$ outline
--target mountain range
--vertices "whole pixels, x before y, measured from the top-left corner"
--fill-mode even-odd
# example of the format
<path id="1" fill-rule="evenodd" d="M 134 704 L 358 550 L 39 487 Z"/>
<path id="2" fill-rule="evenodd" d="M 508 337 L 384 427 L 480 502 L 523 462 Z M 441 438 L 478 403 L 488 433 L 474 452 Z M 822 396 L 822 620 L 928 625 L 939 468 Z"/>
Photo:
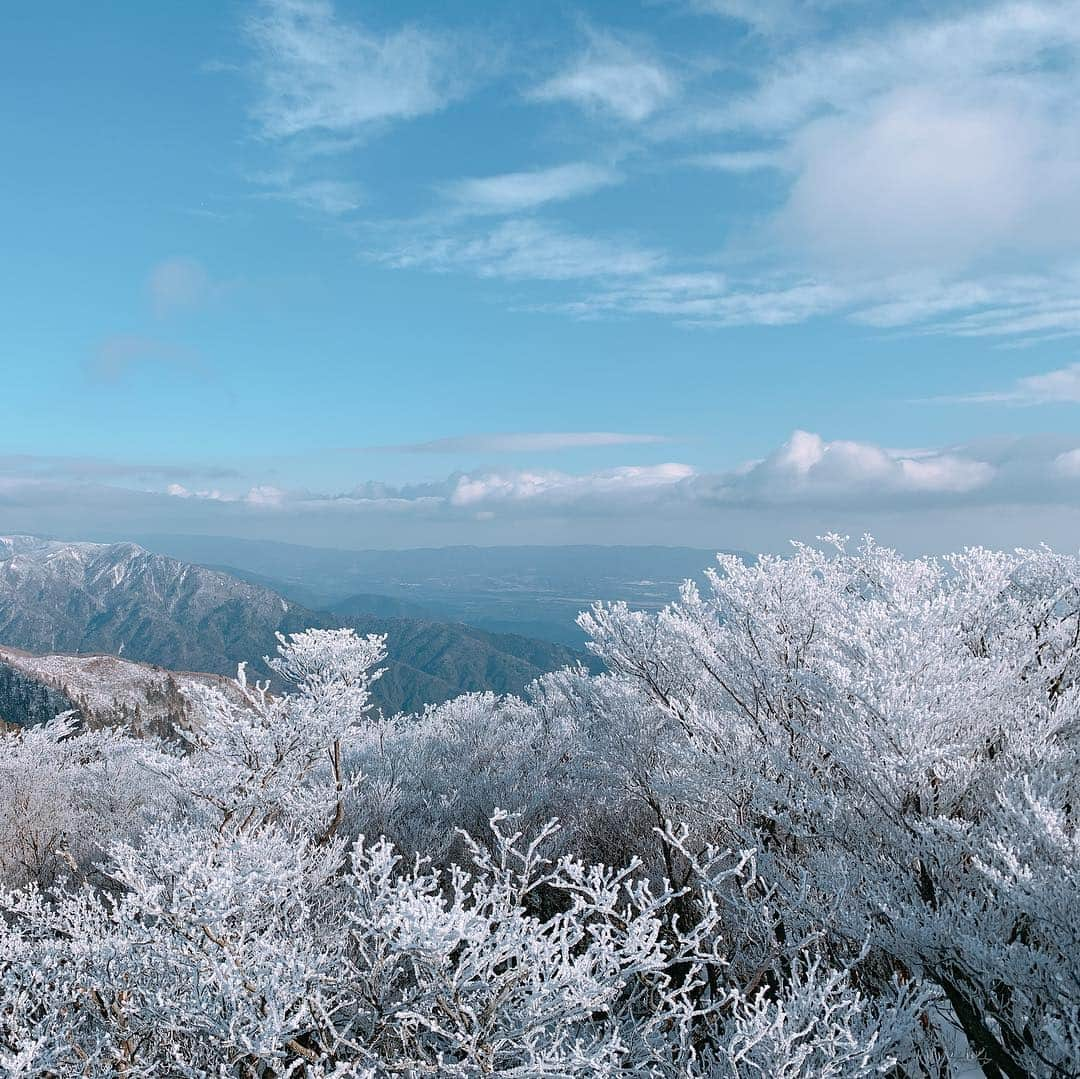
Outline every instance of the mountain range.
<path id="1" fill-rule="evenodd" d="M 398 617 L 394 600 L 385 608 L 392 616 L 361 610 L 362 601 L 338 611 L 315 611 L 257 582 L 149 551 L 136 543 L 97 544 L 49 540 L 28 536 L 0 537 L 0 645 L 37 654 L 105 654 L 170 669 L 232 675 L 240 661 L 249 661 L 253 676 L 268 674 L 260 659 L 275 650 L 275 635 L 314 627 L 351 626 L 363 633 L 388 634 L 387 672 L 375 687 L 376 702 L 386 711 L 410 710 L 471 690 L 517 691 L 543 672 L 574 663 L 596 664 L 585 653 L 558 644 L 426 618 Z"/>
<path id="2" fill-rule="evenodd" d="M 575 621 L 578 613 L 597 600 L 623 599 L 639 609 L 655 610 L 676 598 L 680 584 L 689 577 L 701 580 L 705 568 L 714 562 L 715 550 L 670 546 L 467 546 L 389 550 L 347 550 L 202 535 L 153 535 L 137 538 L 147 548 L 187 562 L 218 568 L 314 609 L 331 610 L 349 618 L 359 613 L 464 623 L 498 633 L 509 632 L 582 648 L 585 640 Z M 733 552 L 748 560 L 753 557 L 745 552 Z"/>

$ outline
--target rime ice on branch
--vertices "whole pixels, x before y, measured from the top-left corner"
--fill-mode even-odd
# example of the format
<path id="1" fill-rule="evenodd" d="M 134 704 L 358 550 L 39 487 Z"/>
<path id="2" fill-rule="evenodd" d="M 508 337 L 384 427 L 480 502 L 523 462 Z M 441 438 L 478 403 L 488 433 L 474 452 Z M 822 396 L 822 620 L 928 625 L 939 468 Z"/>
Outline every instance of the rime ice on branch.
<path id="1" fill-rule="evenodd" d="M 988 1076 L 1072 1076 L 1080 1056 L 1080 844 L 1076 824 L 1080 767 L 1080 561 L 1044 550 L 1003 553 L 974 549 L 944 560 L 908 560 L 868 540 L 854 550 L 835 539 L 752 565 L 721 557 L 703 592 L 689 586 L 659 615 L 601 604 L 581 619 L 609 673 L 567 669 L 539 680 L 524 699 L 472 694 L 408 717 L 374 713 L 368 697 L 386 642 L 341 631 L 312 631 L 283 640 L 271 668 L 296 689 L 278 696 L 241 676 L 233 698 L 208 688 L 184 749 L 118 734 L 49 728 L 5 736 L 0 768 L 5 919 L 0 930 L 0 1071 L 17 1076 L 384 1076 L 948 1076 L 968 1051 Z"/>

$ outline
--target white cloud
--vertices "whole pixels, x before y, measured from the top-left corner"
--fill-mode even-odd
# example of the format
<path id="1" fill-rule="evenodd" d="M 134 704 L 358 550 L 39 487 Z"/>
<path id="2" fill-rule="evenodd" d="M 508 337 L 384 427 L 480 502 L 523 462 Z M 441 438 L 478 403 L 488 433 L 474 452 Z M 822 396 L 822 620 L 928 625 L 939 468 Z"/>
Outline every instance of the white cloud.
<path id="1" fill-rule="evenodd" d="M 1046 0 L 1001 0 L 972 8 L 940 7 L 930 15 L 897 17 L 871 27 L 817 37 L 795 48 L 776 46 L 757 66 L 744 68 L 750 89 L 727 93 L 720 104 L 689 104 L 680 120 L 668 119 L 669 137 L 711 132 L 721 140 L 716 150 L 687 159 L 728 172 L 777 166 L 791 181 L 773 213 L 741 240 L 762 268 L 786 266 L 792 279 L 778 288 L 775 273 L 747 274 L 717 306 L 716 323 L 778 321 L 824 313 L 882 326 L 921 326 L 945 334 L 1026 339 L 1080 332 L 1080 301 L 1074 255 L 1080 242 L 1080 133 L 1073 119 L 1080 89 L 1080 5 Z M 759 8 L 736 0 L 702 0 L 699 4 L 752 22 Z M 808 280 L 826 301 L 800 317 L 790 289 L 803 291 Z M 759 9 L 763 22 L 775 21 L 783 3 Z M 1013 280 L 1028 277 L 1014 292 Z"/>
<path id="2" fill-rule="evenodd" d="M 238 494 L 225 492 L 219 489 L 191 489 L 178 483 L 170 483 L 166 488 L 166 495 L 176 498 L 228 503 L 239 503 L 255 507 L 272 508 L 283 507 L 289 498 L 287 492 L 271 485 L 260 485 L 249 489 L 246 493 Z"/>
<path id="3" fill-rule="evenodd" d="M 1063 274 L 1056 276 L 1044 276 L 1028 283 L 1017 292 L 998 292 L 994 301 L 979 305 L 978 309 L 931 326 L 929 330 L 961 337 L 1010 339 L 1019 345 L 1080 335 L 1080 296 L 1074 274 Z"/>
<path id="4" fill-rule="evenodd" d="M 1015 306 L 1024 302 L 1028 290 L 1022 282 L 961 281 L 947 284 L 939 279 L 892 281 L 887 288 L 868 298 L 869 302 L 855 311 L 852 317 L 855 321 L 879 328 L 903 327 L 931 319 L 984 308 L 990 305 L 1001 307 L 1011 304 Z"/>
<path id="5" fill-rule="evenodd" d="M 745 24 L 756 33 L 764 35 L 791 34 L 805 27 L 815 13 L 814 9 L 833 5 L 812 0 L 689 0 L 689 6 L 694 12 L 722 16 Z"/>
<path id="6" fill-rule="evenodd" d="M 646 514 L 661 507 L 699 512 L 718 507 L 765 508 L 804 507 L 891 510 L 926 507 L 1068 502 L 1076 498 L 1080 476 L 1080 439 L 1012 439 L 940 449 L 895 449 L 857 440 L 833 439 L 798 429 L 769 455 L 723 472 L 702 473 L 689 464 L 673 462 L 651 465 L 629 465 L 580 473 L 538 468 L 488 469 L 456 473 L 440 481 L 400 486 L 371 481 L 339 494 L 257 485 L 246 490 L 194 489 L 172 482 L 166 492 L 175 497 L 291 513 L 314 512 L 414 512 L 445 517 L 461 510 L 536 514 L 556 510 L 591 516 Z"/>
<path id="7" fill-rule="evenodd" d="M 868 103 L 901 87 L 949 86 L 965 99 L 974 88 L 999 89 L 1047 104 L 1065 102 L 1077 75 L 1070 65 L 1080 44 L 1080 30 L 1074 3 L 1005 0 L 966 11 L 927 18 L 901 18 L 869 32 L 855 32 L 826 45 L 817 40 L 792 52 L 786 52 L 758 73 L 752 90 L 732 97 L 726 105 L 701 114 L 697 121 L 712 129 L 788 133 L 823 113 L 856 114 Z M 1048 57 L 1058 62 L 1046 67 Z"/>
<path id="8" fill-rule="evenodd" d="M 953 453 L 892 451 L 867 443 L 844 440 L 826 441 L 818 434 L 796 430 L 788 441 L 767 458 L 716 480 L 715 497 L 769 501 L 873 498 L 921 495 L 938 496 L 964 494 L 986 487 L 994 478 L 996 469 L 986 462 Z"/>
<path id="9" fill-rule="evenodd" d="M 1048 211 L 1060 215 L 1054 192 L 1065 192 L 1068 175 L 1080 180 L 1078 165 L 1055 158 L 1050 148 L 1056 140 L 1051 132 L 1040 132 L 1036 119 L 1008 106 L 963 105 L 945 93 L 916 90 L 889 95 L 867 114 L 816 121 L 798 134 L 792 147 L 800 169 L 776 224 L 781 234 L 815 258 L 842 266 L 879 265 L 889 272 L 911 267 L 962 268 L 980 256 L 994 254 L 1004 246 L 1042 249 L 1049 240 L 1037 220 Z M 1072 244 L 1078 233 L 1061 217 L 1060 244 Z"/>
<path id="10" fill-rule="evenodd" d="M 576 301 L 559 305 L 560 309 L 582 317 L 628 313 L 665 316 L 690 325 L 717 326 L 744 325 L 784 325 L 800 322 L 812 317 L 850 308 L 854 301 L 851 289 L 841 285 L 809 279 L 787 283 L 733 281 L 724 275 L 713 272 L 661 273 L 645 274 L 608 284 L 603 289 Z"/>
<path id="11" fill-rule="evenodd" d="M 569 102 L 587 110 L 604 113 L 624 122 L 639 123 L 646 120 L 676 97 L 679 88 L 678 79 L 657 60 L 609 35 L 590 32 L 589 47 L 573 64 L 532 90 L 529 95 L 533 100 L 547 102 Z"/>
<path id="12" fill-rule="evenodd" d="M 548 304 L 546 308 L 585 318 L 641 314 L 670 318 L 685 325 L 709 328 L 746 325 L 789 325 L 831 315 L 879 329 L 902 329 L 920 334 L 981 338 L 1016 344 L 1080 334 L 1080 273 L 1071 267 L 1054 274 L 996 274 L 953 278 L 933 272 L 857 276 L 791 272 L 738 276 L 704 271 L 676 272 L 665 267 L 607 282 L 575 299 Z"/>
<path id="13" fill-rule="evenodd" d="M 520 470 L 459 477 L 449 501 L 454 506 L 472 506 L 510 502 L 522 503 L 535 502 L 577 503 L 596 498 L 638 495 L 680 483 L 694 475 L 694 469 L 686 464 L 669 463 L 653 466 L 628 466 L 582 475 L 572 475 L 558 471 Z"/>
<path id="14" fill-rule="evenodd" d="M 446 186 L 446 194 L 461 208 L 469 212 L 484 214 L 507 214 L 533 209 L 549 203 L 580 197 L 620 182 L 621 178 L 613 169 L 584 162 L 578 162 L 542 169 L 461 180 Z"/>
<path id="15" fill-rule="evenodd" d="M 252 181 L 263 186 L 262 197 L 288 201 L 304 209 L 332 216 L 345 215 L 358 209 L 364 202 L 364 190 L 360 184 L 351 181 L 328 179 L 299 179 L 291 172 L 286 170 L 257 174 L 251 177 Z"/>
<path id="16" fill-rule="evenodd" d="M 774 150 L 737 150 L 723 151 L 694 155 L 687 159 L 687 163 L 697 167 L 725 173 L 744 174 L 767 170 L 779 170 L 789 168 L 789 163 L 785 154 Z"/>
<path id="17" fill-rule="evenodd" d="M 659 435 L 612 432 L 525 432 L 451 437 L 424 442 L 377 448 L 412 453 L 512 453 L 560 451 L 566 449 L 656 444 L 668 442 L 667 438 Z"/>
<path id="18" fill-rule="evenodd" d="M 566 280 L 621 277 L 644 274 L 659 267 L 662 261 L 661 255 L 627 242 L 603 240 L 571 233 L 534 219 L 509 219 L 479 236 L 434 236 L 426 232 L 377 257 L 398 267 L 420 267 L 438 271 L 463 270 L 483 277 L 531 280 Z"/>
<path id="19" fill-rule="evenodd" d="M 257 483 L 202 485 L 159 473 L 160 491 L 114 483 L 66 480 L 0 470 L 0 509 L 8 528 L 88 538 L 172 531 L 284 539 L 338 546 L 394 546 L 460 542 L 519 542 L 523 526 L 535 542 L 621 542 L 698 543 L 780 550 L 793 535 L 808 539 L 833 529 L 855 533 L 866 530 L 915 549 L 941 549 L 965 542 L 1030 543 L 1047 540 L 1075 548 L 1080 520 L 1080 436 L 1004 438 L 938 449 L 896 449 L 798 431 L 765 457 L 722 472 L 703 472 L 686 463 L 635 465 L 576 473 L 534 467 L 474 470 L 431 482 L 402 485 L 367 482 L 337 494 Z"/>
<path id="20" fill-rule="evenodd" d="M 1056 468 L 1064 475 L 1070 478 L 1080 479 L 1080 449 L 1075 449 L 1061 453 L 1056 457 L 1054 463 Z"/>
<path id="21" fill-rule="evenodd" d="M 455 474 L 440 482 L 397 487 L 375 482 L 364 483 L 353 490 L 337 494 L 285 490 L 271 486 L 256 486 L 245 492 L 230 493 L 217 489 L 194 490 L 177 483 L 169 484 L 165 492 L 173 497 L 295 512 L 333 509 L 340 512 L 352 509 L 401 511 L 411 508 L 421 512 L 492 508 L 509 502 L 521 506 L 581 505 L 596 500 L 638 498 L 691 478 L 695 469 L 685 464 L 667 463 L 647 466 L 625 466 L 576 475 L 556 470 L 516 469 Z"/>
<path id="22" fill-rule="evenodd" d="M 244 501 L 252 505 L 276 508 L 282 506 L 286 500 L 286 492 L 276 487 L 269 485 L 260 485 L 250 489 L 244 497 Z"/>
<path id="23" fill-rule="evenodd" d="M 985 339 L 1012 345 L 1080 332 L 1080 130 L 1072 119 L 1080 86 L 1080 3 L 1045 0 L 1000 0 L 970 8 L 950 4 L 903 16 L 885 5 L 871 19 L 855 8 L 831 22 L 828 13 L 846 0 L 681 0 L 678 8 L 736 18 L 758 33 L 721 57 L 689 57 L 677 73 L 645 39 L 626 40 L 587 26 L 582 51 L 525 95 L 533 101 L 563 102 L 640 127 L 632 136 L 623 129 L 596 156 L 621 163 L 619 169 L 585 161 L 420 186 L 436 192 L 438 204 L 398 220 L 355 220 L 364 192 L 352 181 L 309 175 L 294 164 L 264 177 L 265 195 L 348 219 L 349 234 L 363 236 L 367 256 L 385 264 L 504 280 L 567 283 L 562 297 L 513 295 L 517 307 L 558 310 L 583 318 L 651 315 L 697 326 L 787 325 L 819 317 L 846 319 L 867 326 Z M 416 26 L 374 30 L 338 14 L 328 0 L 265 0 L 246 27 L 255 50 L 259 121 L 266 136 L 354 144 L 376 126 L 437 111 L 465 89 L 460 43 Z M 696 247 L 715 254 L 692 257 L 616 234 L 610 238 L 525 215 L 669 166 L 674 161 L 727 174 L 761 174 L 760 201 L 710 236 L 713 208 L 703 207 Z"/>
<path id="24" fill-rule="evenodd" d="M 1075 363 L 1054 371 L 1021 377 L 1008 389 L 971 394 L 945 399 L 959 402 L 1024 405 L 1033 405 L 1063 403 L 1080 404 L 1080 363 Z"/>
<path id="25" fill-rule="evenodd" d="M 261 93 L 253 111 L 265 136 L 283 138 L 312 133 L 335 136 L 355 136 L 376 124 L 416 117 L 440 110 L 465 90 L 460 50 L 451 41 L 420 28 L 409 26 L 382 34 L 338 17 L 330 0 L 264 0 L 245 26 L 255 57 L 254 74 Z"/>

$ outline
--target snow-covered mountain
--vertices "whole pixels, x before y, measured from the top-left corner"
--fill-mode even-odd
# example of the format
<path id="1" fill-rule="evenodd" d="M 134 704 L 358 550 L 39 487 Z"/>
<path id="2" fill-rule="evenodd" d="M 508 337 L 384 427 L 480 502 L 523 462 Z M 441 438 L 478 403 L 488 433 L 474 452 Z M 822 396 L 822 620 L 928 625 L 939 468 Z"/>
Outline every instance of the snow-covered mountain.
<path id="1" fill-rule="evenodd" d="M 294 615 L 290 604 L 275 593 L 228 576 L 151 553 L 133 543 L 103 544 L 49 541 L 27 536 L 0 537 L 0 643 L 39 652 L 105 652 L 180 670 L 234 671 L 238 648 L 246 658 L 261 655 L 273 641 L 273 631 L 306 628 L 311 618 Z"/>
<path id="2" fill-rule="evenodd" d="M 362 632 L 388 633 L 388 672 L 376 686 L 376 699 L 386 710 L 414 709 L 468 690 L 517 691 L 544 671 L 589 659 L 568 647 L 509 634 L 490 633 L 467 626 L 413 618 L 387 618 L 372 614 L 318 612 L 290 602 L 268 587 L 152 552 L 134 543 L 101 544 L 57 541 L 19 535 L 0 537 L 0 645 L 40 654 L 105 654 L 180 671 L 202 671 L 232 676 L 239 661 L 251 661 L 254 676 L 266 676 L 259 660 L 276 649 L 275 633 L 349 624 Z"/>
<path id="3" fill-rule="evenodd" d="M 45 722 L 62 712 L 74 712 L 76 723 L 87 727 L 122 726 L 136 734 L 172 735 L 176 728 L 188 726 L 192 713 L 192 696 L 196 687 L 215 684 L 226 692 L 235 691 L 233 681 L 213 674 L 177 672 L 108 655 L 37 655 L 7 647 L 0 647 L 0 722 L 23 727 Z"/>

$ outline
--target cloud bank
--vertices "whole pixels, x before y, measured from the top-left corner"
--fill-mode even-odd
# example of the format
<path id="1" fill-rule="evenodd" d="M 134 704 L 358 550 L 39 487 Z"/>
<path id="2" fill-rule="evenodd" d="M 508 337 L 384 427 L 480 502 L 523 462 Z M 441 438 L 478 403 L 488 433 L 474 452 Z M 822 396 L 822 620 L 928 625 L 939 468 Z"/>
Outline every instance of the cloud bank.
<path id="1" fill-rule="evenodd" d="M 966 542 L 1030 543 L 1046 540 L 1074 548 L 1080 517 L 1080 436 L 1001 438 L 941 448 L 900 450 L 798 430 L 766 456 L 723 471 L 705 472 L 685 463 L 631 464 L 579 473 L 538 467 L 485 469 L 454 473 L 444 479 L 401 485 L 367 480 L 341 492 L 291 488 L 260 481 L 244 486 L 233 476 L 177 467 L 8 459 L 0 462 L 0 516 L 5 528 L 63 533 L 74 537 L 174 531 L 258 536 L 349 547 L 521 542 L 522 531 L 537 542 L 665 542 L 781 549 L 791 536 L 811 537 L 834 528 L 857 533 L 867 529 L 917 550 Z"/>

